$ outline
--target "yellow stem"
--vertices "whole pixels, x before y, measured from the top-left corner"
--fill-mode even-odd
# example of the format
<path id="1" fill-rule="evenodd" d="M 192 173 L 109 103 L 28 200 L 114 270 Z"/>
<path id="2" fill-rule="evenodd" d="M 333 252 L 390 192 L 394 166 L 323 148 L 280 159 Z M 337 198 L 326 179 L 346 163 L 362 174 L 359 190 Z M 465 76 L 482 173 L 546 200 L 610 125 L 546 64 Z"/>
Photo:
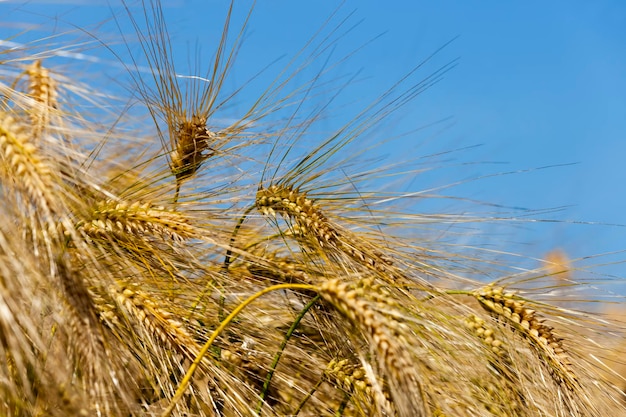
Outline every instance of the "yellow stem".
<path id="1" fill-rule="evenodd" d="M 231 321 L 248 305 L 258 298 L 270 292 L 280 290 L 288 289 L 297 290 L 315 290 L 315 286 L 304 284 L 278 284 L 264 289 L 254 294 L 236 307 L 221 323 L 213 332 L 208 340 L 202 348 L 188 370 L 181 382 L 172 400 L 160 417 L 169 417 L 171 413 L 187 388 L 195 371 L 215 340 Z"/>

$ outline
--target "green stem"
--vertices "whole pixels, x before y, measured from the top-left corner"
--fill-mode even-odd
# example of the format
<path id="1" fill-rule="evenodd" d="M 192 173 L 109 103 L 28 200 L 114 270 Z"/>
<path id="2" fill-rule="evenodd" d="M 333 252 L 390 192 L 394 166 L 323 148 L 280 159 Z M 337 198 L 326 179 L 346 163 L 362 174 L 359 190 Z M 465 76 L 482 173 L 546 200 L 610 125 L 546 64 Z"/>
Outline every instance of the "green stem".
<path id="1" fill-rule="evenodd" d="M 344 394 L 344 398 L 342 402 L 337 410 L 335 414 L 336 417 L 340 417 L 344 415 L 343 414 L 348 403 L 350 398 L 350 394 L 346 393 Z"/>
<path id="2" fill-rule="evenodd" d="M 285 337 L 278 350 L 271 365 L 265 380 L 260 397 L 259 403 L 256 411 L 258 415 L 261 415 L 261 410 L 271 382 L 273 375 L 284 350 L 290 338 L 291 337 L 301 321 L 311 307 L 320 299 L 320 295 L 318 294 L 306 304 L 306 306 L 302 309 L 285 335 Z"/>
<path id="3" fill-rule="evenodd" d="M 227 250 L 222 268 L 224 272 L 227 272 L 232 259 L 232 248 L 235 242 L 238 232 L 247 216 L 254 208 L 252 205 L 251 207 L 247 208 L 243 215 L 239 219 L 231 237 L 229 247 Z M 213 286 L 215 288 L 215 284 L 214 280 L 210 280 L 206 287 L 191 307 L 190 316 L 196 309 L 202 300 Z M 223 313 L 224 309 L 225 297 L 220 289 L 220 293 L 221 293 L 218 305 L 218 320 L 222 321 L 224 316 Z M 178 186 L 177 188 L 176 200 L 178 197 Z"/>
<path id="4" fill-rule="evenodd" d="M 296 417 L 303 408 L 308 401 L 314 394 L 325 380 L 325 375 L 322 375 L 322 376 L 316 384 L 307 394 L 300 403 L 296 409 L 293 413 L 293 416 Z"/>
<path id="5" fill-rule="evenodd" d="M 227 271 L 230 265 L 232 256 L 232 249 L 236 239 L 237 234 L 244 222 L 247 217 L 250 213 L 256 206 L 252 206 L 248 207 L 238 221 L 232 234 L 228 250 L 227 250 L 223 266 L 223 270 Z"/>

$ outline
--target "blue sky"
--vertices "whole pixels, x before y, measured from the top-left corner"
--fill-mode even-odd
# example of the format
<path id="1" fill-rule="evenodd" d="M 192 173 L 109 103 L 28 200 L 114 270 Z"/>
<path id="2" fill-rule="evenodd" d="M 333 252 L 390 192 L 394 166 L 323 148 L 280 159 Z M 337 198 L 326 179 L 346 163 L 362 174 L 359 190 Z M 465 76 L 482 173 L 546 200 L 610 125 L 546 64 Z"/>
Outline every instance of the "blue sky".
<path id="1" fill-rule="evenodd" d="M 403 1 L 387 2 L 345 0 L 338 16 L 351 15 L 349 21 L 357 26 L 340 41 L 333 56 L 349 53 L 377 35 L 381 35 L 336 69 L 343 74 L 360 72 L 359 81 L 349 92 L 355 104 L 370 101 L 424 58 L 454 38 L 422 74 L 459 57 L 458 65 L 445 75 L 444 79 L 391 118 L 398 133 L 445 119 L 445 123 L 403 138 L 404 145 L 385 148 L 391 158 L 406 158 L 400 149 L 426 153 L 482 145 L 455 153 L 450 169 L 415 178 L 416 187 L 429 187 L 485 175 L 526 170 L 510 175 L 497 175 L 451 189 L 447 193 L 508 206 L 532 209 L 565 208 L 539 217 L 560 222 L 541 224 L 521 224 L 515 236 L 506 236 L 511 249 L 536 258 L 553 248 L 562 248 L 573 258 L 626 249 L 626 226 L 626 208 L 626 196 L 621 189 L 626 180 L 626 20 L 626 1 L 573 1 L 531 2 Z M 340 2 L 265 0 L 256 4 L 237 67 L 259 69 L 279 57 L 297 52 Z M 95 32 L 97 23 L 111 16 L 112 10 L 121 13 L 118 1 L 41 1 L 26 2 L 0 1 L 0 40 L 24 27 L 23 23 L 44 22 L 16 40 L 42 37 L 55 21 L 58 32 L 69 23 Z M 211 47 L 202 43 L 221 30 L 226 1 L 163 0 L 164 7 L 178 60 L 185 63 L 197 44 L 209 52 Z M 607 273 L 626 277 L 623 264 L 598 268 Z M 626 259 L 626 253 L 593 260 L 592 264 Z M 103 26 L 104 37 L 117 38 L 113 24 Z M 236 5 L 237 21 L 247 10 L 244 0 Z M 233 80 L 247 78 L 246 69 L 235 69 Z M 478 164 L 458 166 L 460 162 L 474 162 Z"/>

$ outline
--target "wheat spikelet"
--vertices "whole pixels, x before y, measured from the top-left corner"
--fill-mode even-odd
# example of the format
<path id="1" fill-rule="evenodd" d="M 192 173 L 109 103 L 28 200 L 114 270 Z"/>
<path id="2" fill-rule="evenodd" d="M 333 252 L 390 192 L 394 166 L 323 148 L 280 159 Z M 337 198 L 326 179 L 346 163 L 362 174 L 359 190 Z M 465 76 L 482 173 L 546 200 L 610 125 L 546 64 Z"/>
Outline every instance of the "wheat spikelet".
<path id="1" fill-rule="evenodd" d="M 379 381 L 378 386 L 382 388 L 382 394 L 377 386 L 375 389 L 368 378 L 367 372 L 362 365 L 347 359 L 338 360 L 333 358 L 328 364 L 324 373 L 325 379 L 349 394 L 351 402 L 355 403 L 356 411 L 366 415 L 370 415 L 376 412 L 375 403 L 384 404 L 381 408 L 385 410 L 394 410 L 393 404 L 389 399 L 389 393 L 384 385 L 384 381 Z"/>
<path id="2" fill-rule="evenodd" d="M 485 345 L 494 353 L 499 356 L 506 356 L 506 346 L 503 340 L 500 339 L 492 328 L 486 324 L 484 320 L 477 316 L 472 314 L 465 321 L 466 326 L 478 337 L 482 340 Z"/>
<path id="3" fill-rule="evenodd" d="M 371 394 L 371 385 L 366 377 L 366 374 L 361 365 L 354 364 L 348 359 L 337 360 L 333 359 L 328 364 L 325 373 L 328 378 L 333 380 L 336 385 L 349 392 L 356 390 Z"/>
<path id="4" fill-rule="evenodd" d="M 29 77 L 28 88 L 28 92 L 31 98 L 35 99 L 35 104 L 29 113 L 33 127 L 32 130 L 32 136 L 34 140 L 38 140 L 50 123 L 51 111 L 57 108 L 57 88 L 56 81 L 51 77 L 48 69 L 42 66 L 41 60 L 36 60 L 26 68 L 26 73 Z"/>

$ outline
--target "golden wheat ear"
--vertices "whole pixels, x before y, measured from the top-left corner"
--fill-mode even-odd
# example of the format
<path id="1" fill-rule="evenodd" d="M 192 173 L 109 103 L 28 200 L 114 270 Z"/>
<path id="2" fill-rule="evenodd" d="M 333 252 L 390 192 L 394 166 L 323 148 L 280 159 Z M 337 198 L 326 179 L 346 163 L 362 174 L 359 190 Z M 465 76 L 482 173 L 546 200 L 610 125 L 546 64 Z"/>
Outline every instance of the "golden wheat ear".
<path id="1" fill-rule="evenodd" d="M 322 253 L 331 254 L 332 252 L 341 253 L 359 264 L 364 265 L 368 268 L 382 273 L 392 282 L 397 272 L 392 268 L 393 262 L 370 244 L 329 221 L 322 211 L 321 207 L 303 193 L 288 187 L 273 185 L 267 188 L 259 187 L 256 198 L 256 207 L 264 215 L 275 216 L 276 212 L 283 214 L 295 222 L 298 234 L 307 238 L 312 246 Z"/>
<path id="2" fill-rule="evenodd" d="M 43 215 L 44 221 L 51 222 L 53 214 L 58 214 L 57 210 L 60 202 L 59 198 L 54 192 L 59 181 L 55 176 L 55 171 L 50 163 L 42 154 L 41 150 L 33 142 L 33 137 L 25 124 L 8 113 L 0 112 L 0 155 L 2 159 L 3 167 L 0 171 L 7 190 L 13 188 L 23 193 L 30 204 L 34 204 Z"/>
<path id="3" fill-rule="evenodd" d="M 526 340 L 531 351 L 536 354 L 540 364 L 545 367 L 559 391 L 558 397 L 561 402 L 563 409 L 572 415 L 582 416 L 593 415 L 599 415 L 601 408 L 588 394 L 588 381 L 582 379 L 570 360 L 570 356 L 565 348 L 563 339 L 557 335 L 554 328 L 546 324 L 544 319 L 534 308 L 530 308 L 526 300 L 517 297 L 514 293 L 492 285 L 488 285 L 477 290 L 472 293 L 481 306 L 504 324 L 509 326 Z M 609 384 L 604 387 L 609 389 Z"/>
<path id="4" fill-rule="evenodd" d="M 562 339 L 555 335 L 552 327 L 543 324 L 543 320 L 534 309 L 526 307 L 524 301 L 516 298 L 512 292 L 507 292 L 501 287 L 487 286 L 477 290 L 474 294 L 479 303 L 488 311 L 502 318 L 528 340 L 532 348 L 543 357 L 557 383 L 565 386 L 570 390 L 575 390 L 580 387 L 577 376 L 573 370 L 567 353 L 563 346 Z"/>
<path id="5" fill-rule="evenodd" d="M 41 137 L 50 122 L 52 112 L 57 109 L 58 105 L 57 98 L 57 83 L 52 77 L 49 70 L 42 66 L 42 60 L 36 60 L 25 69 L 29 79 L 28 86 L 28 90 L 29 96 L 35 100 L 32 110 L 30 112 L 30 116 L 33 128 L 32 133 L 33 138 L 37 140 Z"/>
<path id="6" fill-rule="evenodd" d="M 204 74 L 193 74 L 189 76 L 183 76 L 177 72 L 173 62 L 172 51 L 165 17 L 160 1 L 142 1 L 144 18 L 144 24 L 140 24 L 126 4 L 126 10 L 138 37 L 152 77 L 147 79 L 142 74 L 136 61 L 134 62 L 135 68 L 131 73 L 139 93 L 152 117 L 156 125 L 163 149 L 163 155 L 167 158 L 170 169 L 175 178 L 176 186 L 175 200 L 177 202 L 182 184 L 194 176 L 206 160 L 215 155 L 228 143 L 236 137 L 247 123 L 242 121 L 226 129 L 213 129 L 211 120 L 217 108 L 224 104 L 219 99 L 224 82 L 232 67 L 248 18 L 243 24 L 233 44 L 229 47 L 230 24 L 235 2 L 231 2 L 226 16 L 222 34 L 215 53 L 212 65 Z"/>
<path id="7" fill-rule="evenodd" d="M 206 118 L 193 115 L 190 120 L 184 120 L 180 122 L 177 131 L 176 149 L 172 153 L 172 170 L 174 173 L 178 184 L 194 175 L 204 161 L 210 157 L 215 151 L 210 146 L 217 140 L 217 134 L 208 130 Z"/>
<path id="8" fill-rule="evenodd" d="M 402 343 L 403 339 L 399 332 L 401 326 L 399 322 L 378 312 L 367 298 L 359 295 L 359 290 L 350 287 L 350 283 L 342 283 L 334 279 L 321 284 L 319 288 L 320 293 L 325 300 L 353 323 L 360 330 L 365 334 L 370 344 L 372 353 L 381 366 L 383 374 L 388 383 L 393 404 L 400 416 L 411 416 L 420 417 L 429 415 L 429 405 L 416 362 L 412 359 L 406 346 Z M 378 406 L 381 413 L 394 412 L 385 408 L 387 403 L 380 390 Z M 379 385 L 377 379 L 370 379 L 370 384 Z"/>

